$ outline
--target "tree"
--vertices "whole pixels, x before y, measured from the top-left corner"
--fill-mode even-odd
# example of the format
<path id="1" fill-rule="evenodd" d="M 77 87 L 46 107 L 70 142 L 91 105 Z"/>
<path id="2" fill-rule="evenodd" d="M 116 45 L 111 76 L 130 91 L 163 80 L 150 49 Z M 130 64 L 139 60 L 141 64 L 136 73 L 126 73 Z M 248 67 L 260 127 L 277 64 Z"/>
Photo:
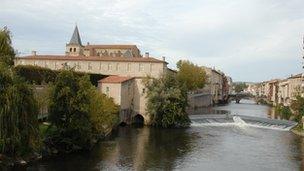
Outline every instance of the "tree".
<path id="1" fill-rule="evenodd" d="M 206 73 L 204 69 L 188 61 L 179 60 L 177 64 L 178 71 L 177 76 L 177 80 L 178 80 L 180 84 L 185 85 L 188 91 L 192 91 L 197 89 L 202 88 L 205 86 L 207 79 Z"/>
<path id="2" fill-rule="evenodd" d="M 0 62 L 0 152 L 8 156 L 12 157 L 25 155 L 37 149 L 39 145 L 38 120 L 37 114 L 38 114 L 37 102 L 36 102 L 33 91 L 29 85 L 15 74 L 7 65 Z"/>
<path id="3" fill-rule="evenodd" d="M 168 74 L 164 75 L 158 79 L 154 78 L 148 78 L 143 82 L 147 88 L 147 111 L 151 118 L 151 123 L 153 126 L 166 128 L 173 127 L 188 127 L 190 124 L 190 119 L 186 113 L 187 101 L 187 92 L 185 86 L 181 86 L 174 75 Z"/>
<path id="4" fill-rule="evenodd" d="M 104 136 L 118 123 L 119 119 L 118 115 L 119 111 L 118 105 L 115 104 L 112 98 L 108 98 L 105 94 L 102 94 L 95 89 L 92 89 L 90 109 L 90 120 L 92 124 L 93 132 L 95 134 Z"/>
<path id="5" fill-rule="evenodd" d="M 235 92 L 238 93 L 239 93 L 245 90 L 248 86 L 247 87 L 246 83 L 235 83 L 234 86 Z"/>
<path id="6" fill-rule="evenodd" d="M 8 65 L 12 66 L 14 63 L 15 54 L 14 50 L 12 46 L 11 35 L 9 30 L 5 27 L 4 28 L 0 30 L 0 62 L 3 62 L 7 64 Z"/>
<path id="7" fill-rule="evenodd" d="M 303 117 L 304 115 L 304 97 L 302 97 L 299 93 L 297 96 L 296 94 L 296 99 L 291 102 L 291 106 L 289 107 L 293 110 L 294 116 L 296 121 L 301 122 L 302 115 Z"/>
<path id="8" fill-rule="evenodd" d="M 72 151 L 78 149 L 85 149 L 90 148 L 91 142 L 91 137 L 92 131 L 89 115 L 90 100 L 91 84 L 89 80 L 88 76 L 80 77 L 75 74 L 72 70 L 63 70 L 58 76 L 52 88 L 51 93 L 49 111 L 49 119 L 52 125 L 57 126 L 55 127 L 59 130 L 55 133 L 58 135 L 53 136 L 55 145 L 56 143 L 58 148 L 60 148 L 64 151 Z"/>

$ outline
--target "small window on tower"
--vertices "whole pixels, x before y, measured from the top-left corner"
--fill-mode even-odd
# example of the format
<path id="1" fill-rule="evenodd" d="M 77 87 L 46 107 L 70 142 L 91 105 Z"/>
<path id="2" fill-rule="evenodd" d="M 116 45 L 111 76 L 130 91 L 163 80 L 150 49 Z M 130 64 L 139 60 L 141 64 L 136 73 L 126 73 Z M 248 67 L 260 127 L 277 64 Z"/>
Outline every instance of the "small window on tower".
<path id="1" fill-rule="evenodd" d="M 70 52 L 72 52 L 72 48 L 70 48 Z"/>
<path id="2" fill-rule="evenodd" d="M 74 48 L 74 52 L 76 52 L 76 48 Z"/>

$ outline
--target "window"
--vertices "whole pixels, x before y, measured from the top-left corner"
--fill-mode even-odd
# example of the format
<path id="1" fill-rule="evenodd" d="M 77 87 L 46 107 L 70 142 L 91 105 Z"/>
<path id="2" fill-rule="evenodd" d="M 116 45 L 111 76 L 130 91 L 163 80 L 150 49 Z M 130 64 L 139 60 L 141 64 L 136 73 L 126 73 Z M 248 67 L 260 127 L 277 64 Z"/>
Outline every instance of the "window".
<path id="1" fill-rule="evenodd" d="M 79 62 L 77 62 L 77 69 L 81 69 L 81 64 L 80 66 Z"/>
<path id="2" fill-rule="evenodd" d="M 72 52 L 72 48 L 70 48 L 70 52 Z"/>
<path id="3" fill-rule="evenodd" d="M 112 70 L 112 64 L 110 62 L 108 65 L 108 69 L 109 71 Z"/>
<path id="4" fill-rule="evenodd" d="M 88 70 L 91 70 L 92 68 L 90 61 L 88 64 Z"/>
<path id="5" fill-rule="evenodd" d="M 146 91 L 144 87 L 142 90 L 143 95 L 144 93 L 145 95 L 145 91 Z"/>
<path id="6" fill-rule="evenodd" d="M 144 65 L 140 63 L 139 66 L 139 71 L 144 71 Z"/>
<path id="7" fill-rule="evenodd" d="M 127 71 L 131 71 L 131 64 L 129 62 L 127 65 Z"/>
<path id="8" fill-rule="evenodd" d="M 106 95 L 109 96 L 109 91 L 110 91 L 109 87 L 106 87 Z"/>
<path id="9" fill-rule="evenodd" d="M 74 48 L 74 52 L 76 52 L 76 48 Z"/>
<path id="10" fill-rule="evenodd" d="M 116 66 L 116 71 L 120 70 L 119 69 L 119 63 L 117 63 Z"/>

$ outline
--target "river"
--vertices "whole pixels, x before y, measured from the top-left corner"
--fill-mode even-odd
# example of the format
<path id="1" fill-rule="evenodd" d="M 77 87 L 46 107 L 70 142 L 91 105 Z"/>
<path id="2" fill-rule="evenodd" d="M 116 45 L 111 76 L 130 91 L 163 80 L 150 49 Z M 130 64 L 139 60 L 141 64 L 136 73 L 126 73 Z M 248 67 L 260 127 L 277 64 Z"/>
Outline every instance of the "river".
<path id="1" fill-rule="evenodd" d="M 63 157 L 39 162 L 27 168 L 27 170 L 61 170 L 65 171 L 76 170 L 210 170 L 214 171 L 219 170 L 258 170 L 304 170 L 303 166 L 304 142 L 302 138 L 286 130 L 268 129 L 226 124 L 220 125 L 204 125 L 194 124 L 188 129 L 158 129 L 145 127 L 141 128 L 120 127 L 115 135 L 108 140 L 100 143 L 89 153 L 68 155 Z M 274 118 L 275 116 L 268 106 L 257 105 L 250 101 L 243 100 L 240 104 L 231 103 L 228 105 L 212 108 L 212 112 L 217 113 L 228 113 L 252 116 L 266 118 Z"/>

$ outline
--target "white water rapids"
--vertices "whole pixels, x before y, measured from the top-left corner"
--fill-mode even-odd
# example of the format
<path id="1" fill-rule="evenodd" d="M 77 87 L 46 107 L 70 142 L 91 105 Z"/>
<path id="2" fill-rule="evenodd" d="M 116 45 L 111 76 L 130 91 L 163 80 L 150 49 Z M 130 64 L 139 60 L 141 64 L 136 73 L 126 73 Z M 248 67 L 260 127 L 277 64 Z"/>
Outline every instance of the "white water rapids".
<path id="1" fill-rule="evenodd" d="M 293 127 L 283 125 L 266 123 L 260 122 L 248 122 L 248 123 L 238 116 L 233 116 L 232 120 L 231 121 L 226 119 L 211 119 L 213 118 L 205 119 L 201 119 L 197 120 L 197 119 L 192 120 L 192 122 L 191 126 L 196 127 L 216 126 L 222 127 L 227 126 L 233 126 L 246 129 L 244 128 L 250 127 L 266 129 L 279 130 L 284 131 L 288 131 Z"/>

